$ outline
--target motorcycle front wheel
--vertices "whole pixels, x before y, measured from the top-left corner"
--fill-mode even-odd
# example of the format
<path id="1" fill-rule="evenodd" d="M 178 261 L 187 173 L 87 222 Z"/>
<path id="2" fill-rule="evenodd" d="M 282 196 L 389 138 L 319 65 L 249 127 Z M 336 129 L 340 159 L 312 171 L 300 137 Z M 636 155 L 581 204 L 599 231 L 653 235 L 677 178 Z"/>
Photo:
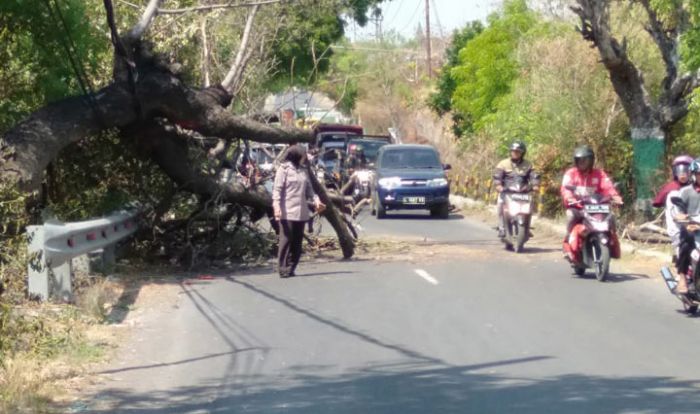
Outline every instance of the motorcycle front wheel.
<path id="1" fill-rule="evenodd" d="M 516 253 L 520 253 L 523 251 L 529 229 L 527 225 L 523 225 L 521 226 L 516 223 L 514 227 L 517 231 L 514 243 L 514 248 Z"/>
<path id="2" fill-rule="evenodd" d="M 593 263 L 597 280 L 603 282 L 607 277 L 609 272 L 610 258 L 610 253 L 609 246 L 602 243 L 598 237 L 595 237 L 592 241 L 591 249 L 592 251 Z"/>

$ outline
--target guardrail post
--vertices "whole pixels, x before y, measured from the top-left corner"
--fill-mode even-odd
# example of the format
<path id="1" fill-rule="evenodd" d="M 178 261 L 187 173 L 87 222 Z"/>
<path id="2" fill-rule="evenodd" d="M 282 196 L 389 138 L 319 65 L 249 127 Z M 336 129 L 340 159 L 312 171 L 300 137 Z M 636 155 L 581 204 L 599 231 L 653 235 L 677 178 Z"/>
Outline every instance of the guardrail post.
<path id="1" fill-rule="evenodd" d="M 102 264 L 104 269 L 109 269 L 113 268 L 116 263 L 116 245 L 110 245 L 103 248 L 102 257 Z"/>
<path id="2" fill-rule="evenodd" d="M 42 301 L 49 298 L 49 274 L 45 261 L 43 248 L 44 244 L 44 231 L 43 226 L 34 226 L 27 226 L 27 234 L 29 243 L 28 250 L 29 255 L 28 268 L 28 291 L 30 296 L 39 297 Z"/>
<path id="3" fill-rule="evenodd" d="M 51 285 L 51 292 L 53 297 L 65 302 L 71 301 L 73 297 L 72 286 L 72 258 L 54 259 L 48 261 L 49 281 Z"/>
<path id="4" fill-rule="evenodd" d="M 55 256 L 48 258 L 44 249 L 45 235 L 45 231 L 43 226 L 28 226 L 27 230 L 29 242 L 28 250 L 30 257 L 28 265 L 28 291 L 30 296 L 37 297 L 41 300 L 45 300 L 54 297 L 64 301 L 70 301 L 72 298 L 72 284 L 71 280 L 72 270 L 72 262 L 70 258 Z"/>
<path id="5" fill-rule="evenodd" d="M 89 269 L 90 273 L 99 273 L 106 274 L 112 271 L 116 263 L 116 245 L 108 245 L 101 249 L 94 252 L 89 253 L 90 261 L 89 260 L 90 265 Z"/>

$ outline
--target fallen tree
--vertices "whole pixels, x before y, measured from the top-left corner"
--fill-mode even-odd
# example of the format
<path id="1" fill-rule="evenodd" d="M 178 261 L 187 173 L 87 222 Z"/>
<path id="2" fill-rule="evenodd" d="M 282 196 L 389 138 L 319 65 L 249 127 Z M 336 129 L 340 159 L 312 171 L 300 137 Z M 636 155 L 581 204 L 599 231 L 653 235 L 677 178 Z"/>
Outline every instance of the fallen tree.
<path id="1" fill-rule="evenodd" d="M 254 221 L 271 213 L 271 196 L 261 185 L 251 186 L 219 180 L 216 172 L 202 168 L 201 160 L 190 152 L 194 142 L 200 147 L 211 148 L 221 144 L 227 146 L 242 140 L 279 144 L 311 142 L 312 134 L 304 130 L 275 128 L 234 114 L 230 108 L 239 89 L 252 53 L 250 42 L 259 3 L 231 5 L 250 8 L 238 54 L 221 84 L 205 87 L 190 86 L 184 81 L 178 65 L 159 55 L 143 37 L 154 20 L 159 15 L 161 0 L 150 0 L 139 21 L 124 35 L 117 32 L 111 0 L 103 0 L 114 47 L 113 79 L 110 84 L 96 91 L 56 101 L 39 109 L 7 132 L 0 140 L 0 176 L 2 180 L 14 184 L 26 193 L 40 193 L 49 166 L 63 150 L 87 137 L 117 129 L 123 141 L 129 141 L 139 152 L 139 156 L 151 159 L 175 185 L 176 190 L 195 194 L 202 205 L 213 199 L 228 205 L 222 217 L 230 219 L 235 206 L 245 207 Z M 316 181 L 315 188 L 328 206 L 325 216 L 336 231 L 345 257 L 352 256 L 354 245 L 352 237 L 348 237 L 347 227 L 323 188 Z M 208 138 L 202 145 L 200 137 Z"/>

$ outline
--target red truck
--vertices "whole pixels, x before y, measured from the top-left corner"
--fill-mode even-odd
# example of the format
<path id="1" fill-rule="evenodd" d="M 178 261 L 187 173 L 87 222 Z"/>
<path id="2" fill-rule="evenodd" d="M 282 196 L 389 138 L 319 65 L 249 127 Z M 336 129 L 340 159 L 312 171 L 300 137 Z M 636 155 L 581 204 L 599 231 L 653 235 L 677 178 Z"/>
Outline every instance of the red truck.
<path id="1" fill-rule="evenodd" d="M 332 124 L 319 124 L 314 127 L 313 132 L 315 137 L 315 141 L 314 145 L 319 149 L 325 142 L 341 142 L 344 144 L 350 139 L 354 137 L 363 135 L 363 128 L 358 125 Z"/>

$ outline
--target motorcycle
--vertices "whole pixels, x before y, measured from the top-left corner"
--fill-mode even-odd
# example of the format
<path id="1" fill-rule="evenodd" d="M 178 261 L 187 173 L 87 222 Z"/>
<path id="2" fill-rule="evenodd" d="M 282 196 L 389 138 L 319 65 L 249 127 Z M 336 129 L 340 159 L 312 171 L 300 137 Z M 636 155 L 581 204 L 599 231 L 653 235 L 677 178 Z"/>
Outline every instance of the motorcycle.
<path id="1" fill-rule="evenodd" d="M 329 170 L 325 165 L 321 164 L 316 167 L 316 176 L 319 182 L 327 188 L 327 189 L 338 192 L 341 188 L 341 180 L 340 173 L 333 168 Z"/>
<path id="2" fill-rule="evenodd" d="M 367 169 L 362 169 L 354 171 L 355 183 L 352 194 L 353 198 L 356 202 L 361 200 L 370 198 L 371 194 L 371 188 L 370 186 L 374 176 L 374 171 Z"/>
<path id="3" fill-rule="evenodd" d="M 586 269 L 594 269 L 597 281 L 604 281 L 608 277 L 611 258 L 620 258 L 620 246 L 615 233 L 614 217 L 610 197 L 595 195 L 583 197 L 573 205 L 581 208 L 583 212 L 583 219 L 573 227 L 564 246 L 564 250 L 577 276 L 584 276 Z"/>
<path id="4" fill-rule="evenodd" d="M 671 293 L 679 298 L 683 304 L 684 309 L 687 313 L 692 315 L 696 314 L 700 305 L 700 215 L 696 215 L 683 220 L 676 220 L 677 223 L 685 226 L 690 235 L 689 239 L 693 241 L 693 249 L 690 253 L 688 271 L 678 277 L 685 277 L 688 288 L 688 293 L 684 294 L 680 294 L 676 291 L 678 283 L 669 267 L 662 267 L 661 274 L 665 282 Z M 688 210 L 680 197 L 674 197 L 670 200 L 683 211 Z"/>
<path id="5" fill-rule="evenodd" d="M 513 250 L 517 253 L 522 252 L 524 245 L 530 237 L 530 226 L 532 211 L 532 198 L 530 194 L 531 188 L 521 179 L 511 184 L 503 192 L 504 201 L 503 210 L 503 221 L 505 236 L 501 239 L 508 250 Z"/>

